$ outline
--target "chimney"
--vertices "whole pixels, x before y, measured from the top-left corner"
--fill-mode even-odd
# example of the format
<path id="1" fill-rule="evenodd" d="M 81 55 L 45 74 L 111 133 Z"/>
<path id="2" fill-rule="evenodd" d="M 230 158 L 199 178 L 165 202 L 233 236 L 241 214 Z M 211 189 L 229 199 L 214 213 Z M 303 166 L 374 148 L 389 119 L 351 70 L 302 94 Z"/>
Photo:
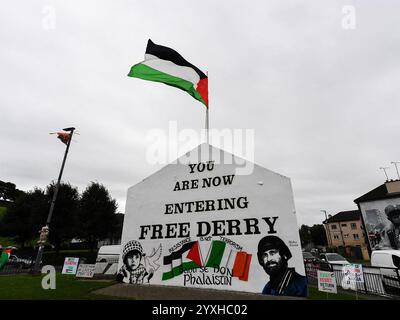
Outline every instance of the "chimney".
<path id="1" fill-rule="evenodd" d="M 387 190 L 388 194 L 399 193 L 400 193 L 400 180 L 390 180 L 385 183 Z"/>

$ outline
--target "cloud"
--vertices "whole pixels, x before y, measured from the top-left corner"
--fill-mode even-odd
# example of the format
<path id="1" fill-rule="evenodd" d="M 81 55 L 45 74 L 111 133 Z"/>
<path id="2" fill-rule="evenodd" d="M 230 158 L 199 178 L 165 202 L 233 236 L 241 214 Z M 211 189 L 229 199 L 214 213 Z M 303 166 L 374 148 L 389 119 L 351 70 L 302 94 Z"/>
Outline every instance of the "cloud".
<path id="1" fill-rule="evenodd" d="M 322 208 L 332 214 L 355 207 L 352 200 L 384 182 L 384 177 L 378 168 L 400 158 L 397 146 L 398 137 L 400 63 L 398 59 L 400 49 L 399 34 L 394 31 L 397 26 L 399 4 L 394 2 L 367 3 L 359 1 L 306 2 L 302 1 L 255 1 L 250 5 L 242 1 L 218 2 L 209 0 L 204 2 L 156 1 L 137 2 L 71 1 L 53 4 L 24 1 L 18 4 L 5 2 L 0 13 L 0 37 L 3 48 L 0 52 L 1 117 L 0 140 L 3 151 L 0 156 L 0 177 L 24 189 L 43 187 L 57 177 L 63 146 L 47 133 L 72 125 L 80 132 L 72 146 L 64 177 L 81 189 L 94 179 L 107 186 L 118 200 L 120 210 L 124 210 L 126 189 L 158 169 L 145 161 L 145 136 L 151 128 L 167 128 L 169 120 L 179 120 L 179 127 L 199 130 L 204 124 L 204 109 L 186 94 L 156 83 L 150 83 L 126 77 L 131 65 L 142 60 L 147 39 L 173 47 L 201 68 L 210 72 L 210 115 L 212 128 L 249 128 L 255 130 L 256 163 L 290 177 L 293 185 L 299 223 L 319 223 L 323 220 Z M 341 27 L 343 5 L 350 5 L 356 8 L 357 25 L 355 30 L 346 30 Z M 55 12 L 55 29 L 43 29 L 44 10 L 49 5 Z"/>

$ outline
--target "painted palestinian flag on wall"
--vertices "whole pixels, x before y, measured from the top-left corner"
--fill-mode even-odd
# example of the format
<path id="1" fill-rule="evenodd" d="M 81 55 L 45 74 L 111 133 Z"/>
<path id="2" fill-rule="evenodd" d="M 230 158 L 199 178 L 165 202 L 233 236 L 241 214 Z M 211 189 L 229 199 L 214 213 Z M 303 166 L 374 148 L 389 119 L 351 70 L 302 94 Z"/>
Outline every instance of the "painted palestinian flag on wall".
<path id="1" fill-rule="evenodd" d="M 185 91 L 208 107 L 208 77 L 198 68 L 184 59 L 179 53 L 172 49 L 167 47 L 155 44 L 149 38 L 145 55 L 145 60 L 142 62 L 133 66 L 128 75 L 129 76 L 151 81 L 160 82 L 180 89 Z"/>
<path id="2" fill-rule="evenodd" d="M 180 275 L 187 270 L 191 270 L 202 267 L 201 255 L 198 241 L 193 241 L 184 244 L 180 249 L 174 252 L 167 256 L 164 256 L 163 264 L 172 266 L 169 272 L 164 272 L 162 276 L 162 280 L 168 280 L 175 277 Z"/>

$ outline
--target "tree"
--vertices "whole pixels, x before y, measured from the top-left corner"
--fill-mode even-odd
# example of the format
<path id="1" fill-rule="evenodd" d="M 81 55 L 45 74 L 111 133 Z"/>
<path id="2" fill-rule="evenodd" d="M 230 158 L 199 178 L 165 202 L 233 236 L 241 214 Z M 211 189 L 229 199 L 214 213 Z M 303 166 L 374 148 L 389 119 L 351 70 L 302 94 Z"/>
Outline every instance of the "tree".
<path id="1" fill-rule="evenodd" d="M 30 241 L 38 237 L 38 232 L 41 226 L 42 220 L 45 219 L 47 212 L 49 203 L 44 191 L 36 187 L 34 190 L 26 193 L 20 193 L 13 203 L 9 206 L 3 219 L 2 220 L 0 232 L 5 236 L 13 237 L 18 244 L 23 248 L 27 241 Z"/>
<path id="2" fill-rule="evenodd" d="M 0 199 L 4 200 L 5 201 L 14 201 L 23 191 L 17 189 L 15 184 L 14 184 L 10 182 L 5 182 L 0 180 Z"/>
<path id="3" fill-rule="evenodd" d="M 316 245 L 323 246 L 327 245 L 327 241 L 326 234 L 324 227 L 322 224 L 314 224 L 310 229 L 311 236 L 312 242 Z"/>
<path id="4" fill-rule="evenodd" d="M 302 225 L 299 231 L 300 235 L 301 243 L 303 246 L 309 244 L 312 240 L 311 241 L 311 236 L 310 227 L 306 225 Z"/>
<path id="5" fill-rule="evenodd" d="M 55 246 L 56 251 L 59 250 L 63 242 L 72 240 L 79 232 L 81 226 L 78 221 L 79 194 L 77 188 L 72 186 L 68 183 L 61 183 L 59 189 L 49 229 L 49 242 Z M 54 193 L 56 184 L 54 182 L 47 187 L 46 194 L 50 202 Z M 48 207 L 46 214 L 46 219 L 43 220 L 41 226 L 45 225 L 47 217 Z"/>
<path id="6" fill-rule="evenodd" d="M 117 221 L 116 218 L 116 213 L 117 207 L 116 200 L 112 198 L 108 190 L 102 185 L 102 184 L 91 182 L 82 194 L 80 202 L 79 215 L 78 219 L 80 224 L 79 233 L 79 238 L 88 242 L 92 250 L 100 239 L 101 240 L 111 237 L 115 230 Z"/>
<path id="7" fill-rule="evenodd" d="M 302 245 L 306 245 L 312 243 L 316 246 L 323 246 L 327 245 L 326 235 L 325 230 L 323 225 L 319 224 L 315 224 L 311 227 L 306 225 L 302 225 L 299 232 L 300 232 L 300 237 Z"/>

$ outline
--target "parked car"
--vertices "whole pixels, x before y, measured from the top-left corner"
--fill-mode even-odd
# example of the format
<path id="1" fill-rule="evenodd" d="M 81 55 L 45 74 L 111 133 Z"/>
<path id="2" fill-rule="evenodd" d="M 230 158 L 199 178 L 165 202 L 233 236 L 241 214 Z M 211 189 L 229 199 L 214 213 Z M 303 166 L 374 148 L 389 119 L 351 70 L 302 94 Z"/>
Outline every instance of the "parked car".
<path id="1" fill-rule="evenodd" d="M 121 254 L 121 245 L 106 245 L 108 246 L 103 246 L 99 248 L 98 254 L 97 257 L 96 262 L 97 262 L 118 263 L 120 252 Z"/>
<path id="2" fill-rule="evenodd" d="M 314 262 L 318 260 L 318 258 L 313 255 L 309 252 L 303 252 L 303 257 L 304 263 L 310 263 Z"/>
<path id="3" fill-rule="evenodd" d="M 342 256 L 336 253 L 323 253 L 321 254 L 320 255 L 320 259 L 325 262 L 331 264 L 349 264 L 349 262 Z"/>
<path id="4" fill-rule="evenodd" d="M 315 256 L 310 252 L 303 252 L 303 259 L 306 266 L 308 265 L 315 269 L 320 270 L 329 271 L 331 270 L 329 264 L 329 263 L 323 261 L 317 257 Z"/>
<path id="5" fill-rule="evenodd" d="M 390 293 L 390 291 L 395 290 L 396 292 L 400 291 L 400 250 L 376 250 L 372 252 L 371 259 L 371 266 L 380 267 L 380 271 L 382 276 L 382 282 L 384 287 L 386 291 Z"/>

